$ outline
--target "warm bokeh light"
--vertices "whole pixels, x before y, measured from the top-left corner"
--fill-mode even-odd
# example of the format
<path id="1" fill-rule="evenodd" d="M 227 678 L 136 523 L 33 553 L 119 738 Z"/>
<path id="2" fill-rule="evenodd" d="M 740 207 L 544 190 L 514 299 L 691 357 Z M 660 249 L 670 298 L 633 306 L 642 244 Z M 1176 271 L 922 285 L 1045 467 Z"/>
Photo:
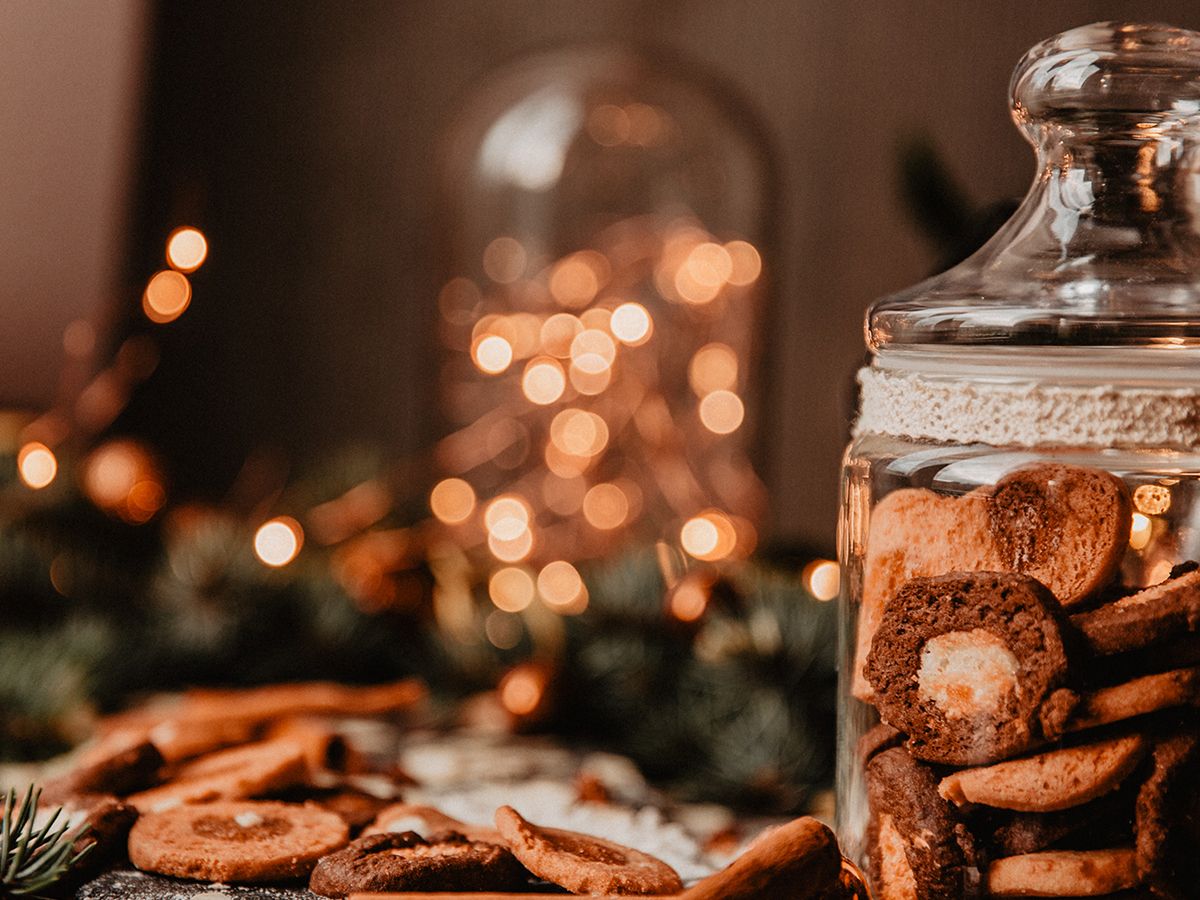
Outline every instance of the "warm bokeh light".
<path id="1" fill-rule="evenodd" d="M 585 519 L 594 527 L 603 530 L 610 530 L 618 527 L 625 522 L 629 512 L 629 501 L 620 487 L 612 483 L 599 483 L 590 488 L 585 495 L 582 506 Z"/>
<path id="2" fill-rule="evenodd" d="M 587 485 L 585 479 L 573 473 L 567 477 L 563 477 L 551 471 L 543 477 L 542 488 L 542 498 L 548 509 L 561 516 L 572 516 L 581 509 L 587 490 Z"/>
<path id="3" fill-rule="evenodd" d="M 506 650 L 516 647 L 520 642 L 523 630 L 520 617 L 500 610 L 494 610 L 486 618 L 484 628 L 485 634 L 491 644 L 499 649 Z"/>
<path id="4" fill-rule="evenodd" d="M 585 328 L 580 319 L 570 313 L 559 313 L 549 317 L 542 323 L 540 336 L 542 348 L 545 353 L 553 357 L 564 359 L 570 356 L 573 339 Z"/>
<path id="5" fill-rule="evenodd" d="M 162 270 L 155 274 L 148 283 L 143 295 L 143 311 L 150 320 L 159 324 L 168 323 L 178 318 L 188 307 L 191 297 L 191 286 L 186 276 L 174 270 Z"/>
<path id="6" fill-rule="evenodd" d="M 589 411 L 572 408 L 558 413 L 552 421 L 550 429 L 551 440 L 555 446 L 565 454 L 576 456 L 596 456 L 606 447 L 609 437 L 609 433 L 606 422 L 598 415 Z"/>
<path id="7" fill-rule="evenodd" d="M 485 249 L 482 262 L 485 273 L 492 281 L 502 284 L 509 284 L 518 280 L 525 272 L 527 265 L 527 254 L 521 243 L 513 237 L 501 236 L 490 242 Z"/>
<path id="8" fill-rule="evenodd" d="M 594 457 L 570 454 L 563 451 L 551 441 L 546 444 L 544 452 L 544 459 L 547 469 L 556 476 L 566 479 L 577 477 L 588 469 L 594 460 Z"/>
<path id="9" fill-rule="evenodd" d="M 601 307 L 592 307 L 581 312 L 579 318 L 585 329 L 593 329 L 608 333 L 610 328 L 612 313 L 609 309 Z"/>
<path id="10" fill-rule="evenodd" d="M 740 240 L 736 240 L 725 244 L 724 248 L 730 256 L 732 268 L 727 280 L 732 285 L 743 286 L 753 283 L 760 276 L 762 265 L 761 258 L 756 248 L 750 243 Z"/>
<path id="11" fill-rule="evenodd" d="M 517 613 L 528 607 L 535 597 L 536 588 L 533 576 L 525 569 L 517 567 L 506 567 L 496 571 L 490 578 L 488 588 L 490 598 L 497 608 L 506 612 Z"/>
<path id="12" fill-rule="evenodd" d="M 629 140 L 631 128 L 629 117 L 624 108 L 613 104 L 600 104 L 590 111 L 586 125 L 588 133 L 596 143 L 606 147 L 617 146 Z"/>
<path id="13" fill-rule="evenodd" d="M 597 371 L 586 371 L 580 368 L 577 363 L 572 362 L 568 375 L 572 387 L 580 394 L 587 396 L 595 396 L 604 392 L 611 385 L 613 378 L 613 367 L 605 367 Z"/>
<path id="14" fill-rule="evenodd" d="M 570 350 L 572 364 L 585 374 L 598 374 L 610 368 L 616 357 L 616 344 L 608 334 L 598 329 L 584 329 L 573 339 Z"/>
<path id="15" fill-rule="evenodd" d="M 517 540 L 528 531 L 531 515 L 529 506 L 522 498 L 512 495 L 505 495 L 490 502 L 485 510 L 484 521 L 489 533 L 499 541 L 505 542 Z"/>
<path id="16" fill-rule="evenodd" d="M 538 592 L 547 605 L 560 611 L 576 604 L 585 590 L 582 578 L 575 566 L 565 560 L 558 560 L 549 563 L 539 572 L 536 583 Z"/>
<path id="17" fill-rule="evenodd" d="M 703 397 L 717 390 L 731 390 L 736 386 L 738 378 L 738 359 L 731 347 L 721 343 L 710 343 L 699 349 L 695 354 L 689 364 L 689 382 L 697 396 Z"/>
<path id="18" fill-rule="evenodd" d="M 532 552 L 534 543 L 532 531 L 527 528 L 514 539 L 500 539 L 493 533 L 488 534 L 488 549 L 496 559 L 502 562 L 515 563 L 525 560 Z"/>
<path id="19" fill-rule="evenodd" d="M 726 248 L 713 242 L 705 242 L 696 246 L 688 256 L 686 264 L 689 277 L 699 285 L 718 289 L 728 281 L 733 271 L 733 259 Z"/>
<path id="20" fill-rule="evenodd" d="M 555 265 L 549 280 L 549 290 L 554 299 L 561 305 L 574 308 L 586 306 L 594 299 L 601 285 L 601 279 L 607 275 L 607 261 L 600 254 L 589 251 L 581 251 L 565 258 Z"/>
<path id="21" fill-rule="evenodd" d="M 1133 493 L 1133 502 L 1138 511 L 1147 515 L 1160 515 L 1168 511 L 1171 505 L 1171 493 L 1169 488 L 1163 485 L 1155 484 L 1144 484 L 1137 487 Z"/>
<path id="22" fill-rule="evenodd" d="M 745 410 L 741 399 L 729 390 L 717 390 L 703 397 L 699 405 L 699 413 L 702 424 L 709 430 L 720 435 L 728 434 L 738 429 L 744 420 Z"/>
<path id="23" fill-rule="evenodd" d="M 38 442 L 29 442 L 21 447 L 17 455 L 18 470 L 21 480 L 29 487 L 35 490 L 45 488 L 53 482 L 57 474 L 58 464 L 55 455 L 45 444 Z"/>
<path id="24" fill-rule="evenodd" d="M 668 596 L 668 611 L 676 619 L 683 622 L 697 621 L 706 611 L 710 597 L 710 588 L 705 580 L 689 576 L 678 583 Z"/>
<path id="25" fill-rule="evenodd" d="M 807 565 L 802 573 L 802 582 L 805 589 L 816 599 L 822 601 L 828 601 L 837 597 L 840 590 L 840 568 L 837 562 L 829 560 L 815 560 Z"/>
<path id="26" fill-rule="evenodd" d="M 1143 550 L 1149 543 L 1152 535 L 1153 523 L 1149 517 L 1139 512 L 1134 512 L 1132 516 L 1129 544 L 1133 550 Z"/>
<path id="27" fill-rule="evenodd" d="M 514 357 L 513 347 L 506 339 L 497 335 L 489 335 L 476 341 L 473 351 L 473 356 L 476 366 L 483 372 L 487 374 L 498 374 L 504 372 L 512 362 Z"/>
<path id="28" fill-rule="evenodd" d="M 710 510 L 688 520 L 682 527 L 680 533 L 680 543 L 684 550 L 690 555 L 703 561 L 713 561 L 724 559 L 733 553 L 737 545 L 737 532 L 727 516 L 717 510 Z"/>
<path id="29" fill-rule="evenodd" d="M 500 702 L 508 712 L 516 716 L 527 716 L 535 712 L 541 703 L 545 692 L 546 682 L 545 674 L 537 666 L 526 664 L 515 667 L 501 679 L 498 688 Z"/>
<path id="30" fill-rule="evenodd" d="M 208 246 L 205 236 L 197 228 L 185 226 L 174 230 L 168 239 L 166 250 L 166 260 L 171 267 L 185 273 L 189 273 L 199 268 L 207 258 Z"/>
<path id="31" fill-rule="evenodd" d="M 614 336 L 623 343 L 632 346 L 642 345 L 651 337 L 653 325 L 649 312 L 639 303 L 629 302 L 620 305 L 613 310 L 610 320 L 609 326 Z"/>
<path id="32" fill-rule="evenodd" d="M 540 357 L 531 361 L 526 367 L 522 381 L 522 390 L 528 400 L 539 405 L 549 405 L 561 398 L 566 388 L 566 377 L 558 361 L 549 357 Z"/>
<path id="33" fill-rule="evenodd" d="M 475 492 L 469 483 L 459 478 L 447 478 L 437 483 L 430 493 L 430 508 L 436 518 L 447 524 L 459 524 L 467 520 L 474 511 L 476 500 Z"/>
<path id="34" fill-rule="evenodd" d="M 85 493 L 97 507 L 132 524 L 141 524 L 151 520 L 167 500 L 158 466 L 148 451 L 137 442 L 130 440 L 114 440 L 101 445 L 90 454 L 83 466 L 82 482 Z"/>
<path id="35" fill-rule="evenodd" d="M 291 517 L 281 516 L 269 520 L 258 528 L 254 536 L 254 551 L 259 560 L 270 567 L 282 567 L 293 561 L 299 553 L 303 543 L 303 531 L 299 523 Z"/>

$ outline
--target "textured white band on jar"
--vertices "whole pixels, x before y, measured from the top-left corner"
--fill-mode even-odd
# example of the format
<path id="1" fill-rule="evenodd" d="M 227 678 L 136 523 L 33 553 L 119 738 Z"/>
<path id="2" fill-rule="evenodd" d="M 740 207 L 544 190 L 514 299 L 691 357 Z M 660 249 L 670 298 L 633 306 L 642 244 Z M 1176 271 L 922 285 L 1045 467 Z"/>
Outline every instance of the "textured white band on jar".
<path id="1" fill-rule="evenodd" d="M 930 378 L 911 372 L 897 372 L 865 367 L 857 375 L 861 390 L 860 409 L 853 435 L 877 434 L 956 443 L 983 443 L 999 446 L 1048 446 L 1194 449 L 1200 446 L 1200 388 L 1120 387 L 1113 385 L 1050 385 L 1034 380 L 987 381 L 949 378 Z"/>

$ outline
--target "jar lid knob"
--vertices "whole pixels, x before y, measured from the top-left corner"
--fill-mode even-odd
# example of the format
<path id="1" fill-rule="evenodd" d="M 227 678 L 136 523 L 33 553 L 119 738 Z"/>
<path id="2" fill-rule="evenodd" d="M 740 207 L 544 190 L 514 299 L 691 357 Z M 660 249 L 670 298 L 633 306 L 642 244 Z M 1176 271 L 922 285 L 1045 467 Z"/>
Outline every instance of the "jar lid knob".
<path id="1" fill-rule="evenodd" d="M 1069 30 L 1031 47 L 1013 73 L 1010 90 L 1014 118 L 1032 139 L 1042 124 L 1055 123 L 1086 131 L 1102 131 L 1112 119 L 1139 118 L 1152 127 L 1200 123 L 1200 32 L 1154 23 L 1100 22 Z"/>

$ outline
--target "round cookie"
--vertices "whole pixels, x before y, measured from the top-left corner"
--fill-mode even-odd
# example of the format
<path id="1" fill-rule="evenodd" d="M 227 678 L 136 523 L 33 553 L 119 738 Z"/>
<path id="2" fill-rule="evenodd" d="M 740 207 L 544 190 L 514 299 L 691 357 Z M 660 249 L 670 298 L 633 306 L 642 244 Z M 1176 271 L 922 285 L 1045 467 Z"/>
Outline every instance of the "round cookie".
<path id="1" fill-rule="evenodd" d="M 445 832 L 428 839 L 410 831 L 381 833 L 363 836 L 342 849 L 322 858 L 313 870 L 309 885 L 311 892 L 328 897 L 342 897 L 355 892 L 410 891 L 440 892 L 445 891 L 479 891 L 500 892 L 520 889 L 528 883 L 528 873 L 507 849 L 496 844 L 474 841 L 454 832 Z"/>
<path id="2" fill-rule="evenodd" d="M 1027 750 L 1042 740 L 1041 707 L 1068 679 L 1068 660 L 1060 630 L 1060 612 L 1054 597 L 1034 579 L 1015 574 L 979 572 L 910 579 L 887 606 L 867 659 L 866 672 L 883 722 L 908 735 L 907 747 L 918 759 L 950 765 L 975 765 L 997 761 Z"/>
<path id="3" fill-rule="evenodd" d="M 1200 667 L 1191 667 L 1142 676 L 1123 683 L 1103 688 L 1081 695 L 1075 695 L 1074 702 L 1062 705 L 1048 704 L 1041 716 L 1044 731 L 1049 735 L 1059 735 L 1123 721 L 1173 708 L 1200 705 Z M 1065 689 L 1057 694 L 1074 694 Z"/>
<path id="4" fill-rule="evenodd" d="M 1071 620 L 1094 653 L 1106 655 L 1133 651 L 1196 632 L 1200 627 L 1200 570 L 1193 570 L 1089 611 L 1072 616 Z"/>
<path id="5" fill-rule="evenodd" d="M 337 815 L 320 809 L 268 802 L 218 802 L 209 804 L 177 807 L 167 811 L 143 815 L 134 825 L 129 838 L 129 857 L 137 868 L 166 875 L 226 882 L 260 882 L 305 877 L 321 857 L 345 844 L 348 836 L 347 826 Z"/>
<path id="6" fill-rule="evenodd" d="M 503 806 L 496 810 L 495 824 L 509 849 L 529 871 L 574 893 L 599 894 L 675 894 L 683 890 L 682 882 L 675 870 L 664 862 L 648 854 L 599 838 L 564 830 L 540 827 L 527 822 L 513 807 Z"/>
<path id="7" fill-rule="evenodd" d="M 1197 885 L 1200 872 L 1196 857 L 1199 782 L 1197 769 L 1200 765 L 1200 736 L 1192 733 L 1171 736 L 1160 741 L 1153 751 L 1154 770 L 1139 791 L 1136 804 L 1136 855 L 1138 872 L 1146 886 L 1157 896 L 1171 900 L 1184 900 Z"/>
<path id="8" fill-rule="evenodd" d="M 988 868 L 986 883 L 989 897 L 1021 896 L 1048 897 L 1098 897 L 1133 888 L 1138 884 L 1134 850 L 1129 847 L 1084 851 L 1050 851 L 1003 858 L 993 861 Z"/>
<path id="9" fill-rule="evenodd" d="M 915 760 L 903 748 L 894 748 L 876 754 L 867 765 L 868 795 L 870 807 L 870 864 L 872 880 L 881 900 L 917 897 L 927 900 L 959 900 L 978 873 L 973 870 L 974 842 L 950 805 L 938 794 L 936 778 L 930 768 Z"/>
<path id="10" fill-rule="evenodd" d="M 364 834 L 395 832 L 414 832 L 423 837 L 428 837 L 440 832 L 454 832 L 465 836 L 471 840 L 502 845 L 503 839 L 495 828 L 468 824 L 447 815 L 434 807 L 402 803 L 388 805 L 377 813 L 372 823 L 365 829 Z"/>

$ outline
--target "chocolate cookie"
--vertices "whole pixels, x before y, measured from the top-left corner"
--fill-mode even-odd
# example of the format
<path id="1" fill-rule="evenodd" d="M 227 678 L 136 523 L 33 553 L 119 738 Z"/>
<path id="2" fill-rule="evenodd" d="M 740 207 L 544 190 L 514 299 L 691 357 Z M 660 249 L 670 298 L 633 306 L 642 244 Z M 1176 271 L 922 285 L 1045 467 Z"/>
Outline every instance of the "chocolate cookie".
<path id="1" fill-rule="evenodd" d="M 1081 633 L 1092 651 L 1097 654 L 1106 655 L 1133 651 L 1196 632 L 1200 627 L 1200 570 L 1194 570 L 1092 610 L 1075 615 L 1071 620 Z"/>
<path id="2" fill-rule="evenodd" d="M 1014 856 L 993 861 L 988 868 L 986 882 L 989 895 L 995 897 L 1021 896 L 1048 897 L 1089 897 L 1104 896 L 1135 887 L 1138 883 L 1134 850 L 1129 847 L 1084 851 L 1051 851 Z"/>
<path id="3" fill-rule="evenodd" d="M 147 787 L 155 783 L 156 777 L 165 760 L 155 745 L 146 739 L 122 747 L 114 746 L 108 755 L 96 755 L 85 765 L 77 767 L 64 779 L 65 785 L 71 792 L 86 794 L 127 794 Z"/>
<path id="4" fill-rule="evenodd" d="M 321 859 L 313 870 L 309 886 L 314 893 L 329 897 L 342 897 L 358 891 L 480 891 L 498 892 L 521 889 L 528 882 L 528 873 L 505 847 L 471 840 L 454 832 L 445 832 L 426 839 L 411 831 L 383 833 L 363 836 L 344 848 Z"/>
<path id="5" fill-rule="evenodd" d="M 344 845 L 348 837 L 346 824 L 337 815 L 314 808 L 267 802 L 218 802 L 200 805 L 182 806 L 163 812 L 143 815 L 134 826 L 129 837 L 129 858 L 139 869 L 180 877 L 229 882 L 260 882 L 306 877 L 319 858 Z"/>
<path id="6" fill-rule="evenodd" d="M 1200 834 L 1197 821 L 1200 790 L 1200 736 L 1192 733 L 1171 736 L 1160 741 L 1153 750 L 1154 769 L 1139 791 L 1136 804 L 1136 852 L 1138 872 L 1146 886 L 1157 896 L 1171 900 L 1181 900 L 1193 896 L 1200 879 L 1200 867 L 1197 860 L 1197 839 Z"/>
<path id="7" fill-rule="evenodd" d="M 902 900 L 914 897 L 924 900 L 959 900 L 977 877 L 974 867 L 974 844 L 969 833 L 952 808 L 937 792 L 937 780 L 930 768 L 915 760 L 902 747 L 879 752 L 867 765 L 868 795 L 870 806 L 869 853 L 871 876 L 879 900 Z"/>
<path id="8" fill-rule="evenodd" d="M 1077 838 L 1087 840 L 1092 832 L 1099 830 L 1108 839 L 1090 846 L 1102 846 L 1131 840 L 1134 798 L 1137 786 L 1125 786 L 1116 791 L 1081 805 L 1054 812 L 1043 813 L 1017 812 L 988 808 L 976 810 L 971 822 L 976 834 L 987 833 L 986 844 L 992 856 L 1003 857 L 1033 853 L 1066 843 L 1074 844 Z"/>
<path id="9" fill-rule="evenodd" d="M 496 812 L 496 826 L 509 849 L 529 871 L 546 880 L 579 894 L 673 894 L 682 891 L 682 883 L 677 873 L 666 863 L 650 855 L 600 838 L 563 830 L 536 826 L 526 820 L 513 808 L 503 805 Z"/>
<path id="10" fill-rule="evenodd" d="M 981 572 L 911 579 L 889 603 L 872 644 L 865 668 L 882 720 L 908 735 L 907 747 L 917 758 L 950 765 L 972 765 L 997 761 L 1029 749 L 1042 739 L 1041 706 L 1067 681 L 1068 661 L 1060 630 L 1061 613 L 1053 597 L 1037 580 L 1021 575 Z"/>
<path id="11" fill-rule="evenodd" d="M 924 489 L 902 489 L 888 494 L 872 509 L 864 563 L 863 593 L 852 687 L 855 697 L 870 699 L 870 686 L 862 671 L 876 630 L 892 597 L 909 579 L 966 571 L 1012 572 L 1032 576 L 1048 588 L 1063 607 L 1076 606 L 1097 594 L 1113 579 L 1127 545 L 1131 520 L 1130 498 L 1122 481 L 1109 473 L 1098 469 L 1044 462 L 1021 468 L 1003 477 L 992 487 L 983 487 L 957 498 Z"/>
<path id="12" fill-rule="evenodd" d="M 970 803 L 1026 812 L 1054 812 L 1080 805 L 1116 790 L 1134 770 L 1146 752 L 1148 741 L 1139 734 L 1131 734 L 1083 745 L 1067 747 L 983 767 L 963 769 L 945 776 L 937 786 L 941 796 L 960 806 Z"/>

